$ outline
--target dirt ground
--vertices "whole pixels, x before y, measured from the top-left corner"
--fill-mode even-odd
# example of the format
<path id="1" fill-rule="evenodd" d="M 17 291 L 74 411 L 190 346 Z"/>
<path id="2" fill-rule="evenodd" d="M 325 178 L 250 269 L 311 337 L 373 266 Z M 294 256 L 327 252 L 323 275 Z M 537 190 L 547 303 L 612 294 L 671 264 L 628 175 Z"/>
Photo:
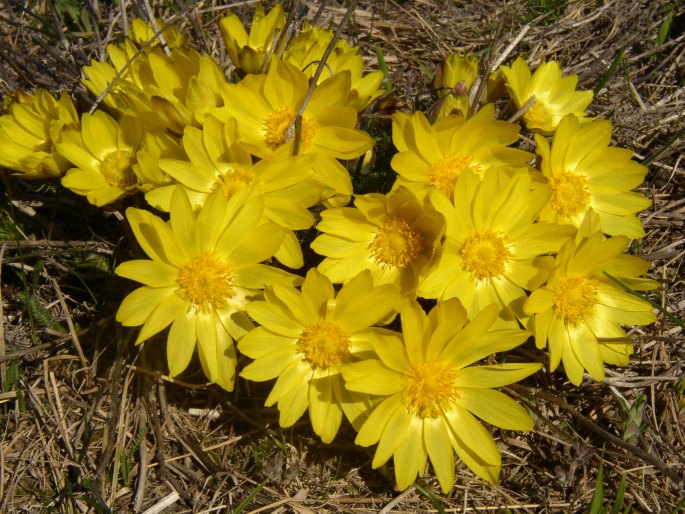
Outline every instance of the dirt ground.
<path id="1" fill-rule="evenodd" d="M 579 74 L 579 89 L 597 89 L 591 114 L 614 121 L 614 144 L 634 150 L 636 159 L 650 166 L 646 181 L 639 191 L 653 199 L 653 206 L 640 215 L 648 235 L 631 249 L 653 264 L 648 274 L 663 285 L 652 299 L 672 315 L 659 314 L 658 322 L 631 331 L 637 349 L 628 368 L 610 368 L 603 383 L 587 380 L 573 388 L 562 373 L 539 373 L 507 391 L 533 411 L 537 428 L 530 433 L 493 430 L 504 460 L 501 483 L 490 487 L 458 462 L 456 487 L 442 495 L 431 471 L 405 492 L 395 491 L 392 467 L 371 470 L 372 449 L 354 446 L 354 430 L 345 425 L 332 445 L 322 444 L 304 419 L 290 429 L 280 429 L 276 409 L 262 407 L 268 388 L 240 381 L 232 394 L 206 384 L 197 362 L 177 380 L 166 377 L 163 338 L 134 347 L 135 331 L 117 325 L 112 314 L 132 285 L 112 274 L 128 245 L 117 213 L 88 206 L 81 198 L 50 185 L 3 178 L 0 205 L 0 254 L 2 287 L 0 355 L 0 512 L 197 512 L 393 513 L 401 512 L 586 512 L 596 489 L 603 487 L 604 506 L 615 512 L 675 512 L 685 509 L 685 272 L 685 162 L 685 4 L 681 1 L 618 0 L 396 1 L 359 1 L 346 34 L 363 50 L 370 69 L 377 69 L 382 53 L 395 93 L 366 112 L 365 119 L 386 115 L 388 108 L 428 108 L 433 100 L 429 76 L 447 53 L 457 50 L 482 56 L 484 66 L 521 55 L 533 66 L 542 60 L 557 59 L 565 72 Z M 85 107 L 91 99 L 79 84 L 80 68 L 122 35 L 122 4 L 130 18 L 150 11 L 163 20 L 181 12 L 176 21 L 198 48 L 227 63 L 216 21 L 228 9 L 250 18 L 255 2 L 124 2 L 65 0 L 0 1 L 0 100 L 17 88 L 68 91 Z M 321 19 L 324 25 L 337 26 L 345 12 L 344 2 L 329 1 Z M 311 18 L 319 2 L 303 2 Z"/>

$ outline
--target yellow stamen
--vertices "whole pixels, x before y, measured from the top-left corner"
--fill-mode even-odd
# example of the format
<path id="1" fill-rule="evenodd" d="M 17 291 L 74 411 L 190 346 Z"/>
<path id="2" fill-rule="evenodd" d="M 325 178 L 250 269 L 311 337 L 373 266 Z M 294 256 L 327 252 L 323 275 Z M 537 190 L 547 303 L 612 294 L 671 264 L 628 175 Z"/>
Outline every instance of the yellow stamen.
<path id="1" fill-rule="evenodd" d="M 271 112 L 264 121 L 264 128 L 266 136 L 266 143 L 272 149 L 276 149 L 294 137 L 294 122 L 297 115 L 295 111 L 286 107 L 281 107 Z M 303 118 L 301 130 L 301 146 L 304 148 L 309 147 L 316 132 L 316 123 Z"/>
<path id="2" fill-rule="evenodd" d="M 253 181 L 257 176 L 250 170 L 246 171 L 241 168 L 238 168 L 227 173 L 219 175 L 211 190 L 221 189 L 225 197 L 229 199 L 238 191 Z"/>
<path id="3" fill-rule="evenodd" d="M 110 186 L 126 189 L 134 186 L 137 182 L 137 178 L 133 170 L 132 166 L 136 161 L 135 154 L 129 150 L 115 150 L 106 155 L 101 164 L 100 170 L 105 179 Z"/>
<path id="4" fill-rule="evenodd" d="M 504 273 L 507 260 L 511 257 L 511 252 L 507 249 L 505 237 L 492 230 L 488 229 L 487 230 L 470 234 L 466 239 L 463 247 L 461 253 L 464 269 L 474 274 L 478 280 L 482 280 L 496 277 Z"/>
<path id="5" fill-rule="evenodd" d="M 456 155 L 448 151 L 437 161 L 431 166 L 429 174 L 429 185 L 443 192 L 452 200 L 454 199 L 454 190 L 456 181 L 461 174 L 468 168 L 480 176 L 482 171 L 478 163 L 473 163 L 473 157 L 469 155 Z"/>
<path id="6" fill-rule="evenodd" d="M 211 252 L 207 252 L 193 258 L 180 270 L 177 281 L 179 288 L 177 292 L 182 298 L 188 301 L 196 308 L 201 311 L 206 311 L 213 307 L 217 309 L 223 307 L 227 304 L 227 300 L 235 295 L 235 276 L 230 266 L 218 258 Z"/>
<path id="7" fill-rule="evenodd" d="M 567 217 L 572 217 L 586 210 L 589 205 L 590 198 L 590 194 L 587 180 L 585 176 L 567 172 L 564 172 L 553 176 L 549 181 L 551 192 L 551 198 L 550 202 L 553 210 L 559 215 Z"/>
<path id="8" fill-rule="evenodd" d="M 404 268 L 416 260 L 420 255 L 423 249 L 422 239 L 422 235 L 410 225 L 407 221 L 400 217 L 394 216 L 388 216 L 383 224 L 379 229 L 370 245 L 371 254 L 377 261 L 383 265 L 391 267 Z"/>
<path id="9" fill-rule="evenodd" d="M 321 320 L 307 327 L 302 333 L 297 343 L 297 348 L 312 365 L 323 368 L 327 368 L 341 364 L 349 355 L 350 340 L 349 335 L 342 325 L 338 321 L 332 320 Z"/>
<path id="10" fill-rule="evenodd" d="M 553 307 L 557 316 L 568 323 L 574 324 L 581 319 L 583 315 L 590 314 L 597 302 L 597 285 L 595 281 L 586 277 L 581 276 L 579 277 L 566 277 L 561 279 L 555 286 L 553 290 Z"/>
<path id="11" fill-rule="evenodd" d="M 554 113 L 547 105 L 547 104 L 539 99 L 538 98 L 523 116 L 526 126 L 531 129 L 549 130 L 550 127 L 556 127 L 559 122 L 559 116 Z"/>
<path id="12" fill-rule="evenodd" d="M 410 371 L 405 373 L 405 384 L 402 396 L 402 402 L 408 412 L 413 413 L 422 418 L 436 418 L 447 405 L 458 397 L 458 392 L 454 382 L 458 374 L 457 370 L 440 362 L 426 362 L 418 365 Z"/>

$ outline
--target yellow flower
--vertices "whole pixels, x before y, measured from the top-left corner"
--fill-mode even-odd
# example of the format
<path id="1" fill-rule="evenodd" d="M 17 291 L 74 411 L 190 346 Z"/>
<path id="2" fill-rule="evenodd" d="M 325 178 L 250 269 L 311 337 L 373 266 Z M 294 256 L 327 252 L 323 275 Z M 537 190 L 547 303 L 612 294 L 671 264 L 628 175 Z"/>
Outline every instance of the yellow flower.
<path id="1" fill-rule="evenodd" d="M 368 395 L 346 391 L 339 369 L 343 365 L 355 361 L 372 350 L 370 341 L 383 338 L 387 331 L 370 327 L 394 311 L 398 290 L 390 284 L 374 288 L 369 272 L 363 272 L 344 286 L 336 296 L 330 281 L 314 268 L 308 272 L 300 292 L 290 287 L 275 285 L 265 290 L 265 301 L 251 303 L 247 308 L 248 313 L 261 327 L 256 328 L 243 337 L 238 344 L 240 352 L 256 360 L 241 372 L 242 377 L 256 381 L 277 380 L 266 401 L 267 407 L 278 402 L 281 427 L 291 426 L 308 410 L 314 432 L 327 443 L 334 439 L 344 414 L 355 428 L 359 428 L 371 406 Z"/>
<path id="2" fill-rule="evenodd" d="M 407 186 L 418 193 L 430 188 L 438 189 L 453 200 L 455 183 L 466 169 L 482 176 L 492 173 L 511 172 L 518 168 L 526 167 L 533 156 L 526 152 L 506 146 L 518 141 L 519 126 L 494 119 L 494 106 L 490 103 L 468 120 L 455 116 L 449 117 L 430 125 L 423 113 L 417 112 L 411 116 L 400 112 L 393 116 L 393 141 L 399 152 L 392 159 L 391 166 L 399 175 L 396 184 Z"/>
<path id="3" fill-rule="evenodd" d="M 199 98 L 191 95 L 190 87 L 194 84 L 202 89 L 219 86 L 216 72 L 205 73 L 204 77 L 211 80 L 209 84 L 197 83 L 202 64 L 210 69 L 218 66 L 210 57 L 201 55 L 192 49 L 176 49 L 171 51 L 170 55 L 166 55 L 161 47 L 155 47 L 152 51 L 136 58 L 137 67 L 131 73 L 132 79 L 118 82 L 121 88 L 117 93 L 117 99 L 122 107 L 134 112 L 147 123 L 169 130 L 178 135 L 182 134 L 185 126 L 200 125 L 195 116 L 195 110 L 200 109 L 203 115 L 210 109 L 216 107 L 222 98 L 218 94 L 201 97 L 210 101 L 210 105 L 197 104 Z"/>
<path id="4" fill-rule="evenodd" d="M 429 198 L 446 219 L 446 236 L 438 257 L 425 276 L 420 279 L 417 291 L 419 297 L 440 299 L 459 298 L 471 318 L 487 305 L 497 302 L 503 309 L 503 320 L 516 323 L 512 316 L 522 317 L 522 304 L 526 297 L 526 290 L 543 281 L 542 270 L 534 264 L 538 256 L 557 251 L 575 231 L 572 227 L 536 222 L 536 217 L 547 199 L 545 190 L 531 191 L 531 180 L 527 171 L 520 171 L 512 178 L 504 181 L 495 174 L 486 174 L 481 181 L 474 173 L 466 171 L 457 182 L 453 204 L 445 195 L 434 190 Z"/>
<path id="5" fill-rule="evenodd" d="M 428 201 L 421 202 L 408 190 L 401 188 L 388 195 L 372 193 L 355 197 L 355 207 L 343 207 L 324 210 L 322 220 L 316 227 L 322 232 L 311 244 L 312 250 L 326 257 L 317 268 L 335 283 L 347 282 L 363 270 L 370 269 L 376 284 L 392 283 L 398 285 L 403 296 L 413 294 L 421 274 L 425 271 L 444 232 L 444 219 Z"/>
<path id="6" fill-rule="evenodd" d="M 593 98 L 593 91 L 575 91 L 578 80 L 578 75 L 562 76 L 561 67 L 557 61 L 543 62 L 532 75 L 528 66 L 524 59 L 519 57 L 511 67 L 501 66 L 500 70 L 505 76 L 507 88 L 517 108 L 521 109 L 534 95 L 534 102 L 523 116 L 526 127 L 530 130 L 546 134 L 551 134 L 564 116 L 572 113 L 582 120 L 586 115 L 585 111 Z"/>
<path id="7" fill-rule="evenodd" d="M 449 115 L 460 115 L 465 117 L 468 113 L 470 106 L 468 95 L 478 74 L 479 59 L 473 55 L 462 56 L 458 52 L 454 52 L 445 58 L 441 64 L 434 80 L 434 85 L 440 98 L 435 119 L 439 120 Z"/>
<path id="8" fill-rule="evenodd" d="M 319 78 L 319 83 L 332 76 L 346 70 L 350 71 L 351 79 L 351 87 L 345 105 L 353 108 L 360 112 L 367 108 L 373 101 L 383 94 L 383 90 L 379 89 L 383 78 L 383 72 L 379 71 L 363 74 L 364 64 L 358 47 L 352 47 L 343 39 L 339 39 L 328 57 L 323 71 Z M 314 75 L 326 49 L 333 38 L 333 32 L 305 22 L 303 28 L 289 43 L 283 54 L 283 59 L 301 70 L 311 79 Z"/>
<path id="9" fill-rule="evenodd" d="M 540 370 L 540 364 L 514 363 L 475 366 L 471 365 L 495 352 L 506 351 L 523 343 L 530 334 L 521 330 L 490 330 L 499 310 L 497 306 L 486 307 L 468 324 L 465 309 L 454 299 L 439 303 L 427 316 L 416 302 L 412 302 L 401 311 L 403 343 L 399 337 L 371 341 L 378 358 L 345 365 L 342 370 L 348 390 L 384 396 L 360 429 L 355 442 L 363 446 L 379 443 L 371 466 L 377 468 L 393 456 L 397 486 L 404 490 L 415 481 L 417 474 L 423 474 L 429 458 L 443 492 L 448 492 L 454 485 L 454 452 L 476 474 L 493 485 L 498 481 L 501 465 L 501 456 L 492 437 L 474 416 L 501 428 L 513 430 L 532 430 L 533 421 L 528 413 L 511 398 L 494 389 L 520 380 Z"/>
<path id="10" fill-rule="evenodd" d="M 647 290 L 657 288 L 657 282 L 639 277 L 649 269 L 649 263 L 637 257 L 623 254 L 629 242 L 626 237 L 619 236 L 606 239 L 599 230 L 599 221 L 590 210 L 575 239 L 566 243 L 556 257 L 551 275 L 545 286 L 532 292 L 524 306 L 526 313 L 532 316 L 536 343 L 539 348 L 548 347 L 550 356 L 550 370 L 556 370 L 561 360 L 569 380 L 576 385 L 580 385 L 585 369 L 596 381 L 604 378 L 604 363 L 626 366 L 634 347 L 620 325 L 646 325 L 657 320 L 649 303 L 624 291 L 608 274 L 635 290 Z"/>
<path id="11" fill-rule="evenodd" d="M 107 51 L 110 63 L 94 60 L 87 66 L 82 67 L 85 78 L 82 82 L 90 92 L 99 97 L 115 79 L 119 74 L 119 78 L 104 98 L 104 103 L 111 108 L 123 112 L 126 108 L 126 104 L 121 96 L 123 83 L 132 83 L 139 89 L 143 89 L 150 77 L 141 77 L 140 68 L 145 61 L 146 55 L 153 51 L 162 51 L 160 39 L 156 39 L 142 50 L 143 46 L 155 36 L 155 31 L 151 24 L 139 18 L 133 18 L 131 34 L 121 44 L 108 44 Z M 167 48 L 174 50 L 186 48 L 186 39 L 174 26 L 168 26 L 162 33 Z M 161 30 L 164 24 L 161 20 L 156 20 L 157 28 Z"/>
<path id="12" fill-rule="evenodd" d="M 221 33 L 229 56 L 233 64 L 245 73 L 254 74 L 264 73 L 266 69 L 266 59 L 273 51 L 279 36 L 285 25 L 286 17 L 280 4 L 275 5 L 266 16 L 262 5 L 258 3 L 248 35 L 239 17 L 235 13 L 230 13 L 223 17 L 220 22 Z"/>
<path id="13" fill-rule="evenodd" d="M 562 119 L 555 133 L 551 147 L 544 137 L 536 135 L 537 151 L 540 157 L 541 171 L 547 179 L 551 194 L 549 202 L 541 212 L 540 219 L 578 227 L 591 207 L 600 217 L 602 231 L 610 235 L 624 235 L 631 238 L 639 238 L 645 235 L 639 219 L 633 214 L 650 206 L 651 200 L 631 190 L 642 183 L 647 171 L 646 167 L 632 160 L 633 151 L 610 146 L 612 128 L 610 120 L 596 120 L 581 125 L 575 115 L 568 115 Z"/>
<path id="14" fill-rule="evenodd" d="M 59 142 L 64 131 L 77 131 L 79 127 L 79 120 L 71 98 L 64 92 L 57 101 L 47 90 L 38 90 L 34 93 L 19 93 L 15 102 L 11 105 L 9 113 L 0 117 L 0 165 L 11 169 L 26 179 L 40 179 L 62 176 L 70 164 L 69 161 L 56 150 L 55 144 Z"/>
<path id="15" fill-rule="evenodd" d="M 184 187 L 194 207 L 201 206 L 211 192 L 218 189 L 228 198 L 241 189 L 251 184 L 257 184 L 256 191 L 264 196 L 264 218 L 288 229 L 283 246 L 276 254 L 276 258 L 291 268 L 299 268 L 304 264 L 300 245 L 293 231 L 308 229 L 314 224 L 314 218 L 308 208 L 317 202 L 321 194 L 321 185 L 313 178 L 312 163 L 308 156 L 287 156 L 281 159 L 263 159 L 253 166 L 251 155 L 238 143 L 238 130 L 234 119 L 225 124 L 208 114 L 202 129 L 186 127 L 183 138 L 183 147 L 188 157 L 184 159 L 160 159 L 159 166 L 164 172 Z M 169 185 L 152 190 L 146 196 L 148 203 L 168 212 L 171 192 L 176 186 Z"/>
<path id="16" fill-rule="evenodd" d="M 221 120 L 237 119 L 241 141 L 249 152 L 258 157 L 293 155 L 295 151 L 295 120 L 309 87 L 306 75 L 295 67 L 274 57 L 266 75 L 249 75 L 237 84 L 226 84 L 222 90 L 224 106 L 211 112 Z M 297 154 L 315 154 L 314 169 L 319 180 L 325 188 L 322 200 L 341 195 L 341 203 L 347 203 L 352 190 L 349 172 L 335 159 L 352 159 L 361 156 L 374 145 L 374 140 L 365 132 L 355 129 L 357 114 L 353 108 L 344 105 L 350 89 L 350 72 L 343 72 L 324 81 L 316 87 L 303 112 L 299 143 Z"/>
<path id="17" fill-rule="evenodd" d="M 139 182 L 133 168 L 136 161 L 136 153 L 140 148 L 143 138 L 143 129 L 137 117 L 126 115 L 118 122 L 102 111 L 95 111 L 92 115 L 83 114 L 81 119 L 82 131 L 70 131 L 63 134 L 61 143 L 57 145 L 58 151 L 75 165 L 62 179 L 62 184 L 76 193 L 87 197 L 89 202 L 97 206 L 102 206 L 137 191 Z"/>
<path id="18" fill-rule="evenodd" d="M 183 188 L 177 187 L 172 196 L 170 221 L 166 222 L 145 210 L 129 208 L 126 213 L 136 239 L 150 259 L 126 261 L 114 270 L 119 275 L 145 284 L 124 298 L 116 316 L 117 320 L 126 326 L 142 326 L 136 342 L 141 343 L 171 325 L 167 338 L 167 357 L 170 375 L 174 377 L 186 369 L 196 346 L 202 367 L 209 380 L 230 391 L 234 385 L 236 357 L 233 341 L 254 328 L 245 313 L 246 304 L 259 295 L 264 286 L 276 283 L 293 285 L 297 278 L 282 271 L 259 263 L 270 258 L 281 243 L 284 229 L 272 223 L 259 224 L 264 203 L 247 188 L 228 200 L 218 192 L 210 196 L 201 210 L 195 214 Z"/>

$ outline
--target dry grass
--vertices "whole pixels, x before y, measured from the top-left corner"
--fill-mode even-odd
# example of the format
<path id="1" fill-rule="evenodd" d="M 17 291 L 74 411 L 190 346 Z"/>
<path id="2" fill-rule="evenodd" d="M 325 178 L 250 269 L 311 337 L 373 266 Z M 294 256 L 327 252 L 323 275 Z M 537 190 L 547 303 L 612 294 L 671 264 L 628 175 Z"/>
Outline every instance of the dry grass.
<path id="1" fill-rule="evenodd" d="M 1 206 L 2 330 L 0 341 L 0 432 L 0 512 L 270 512 L 437 512 L 432 502 L 413 487 L 401 494 L 394 490 L 391 469 L 371 470 L 371 450 L 354 446 L 352 429 L 344 427 L 333 445 L 322 445 L 303 421 L 290 430 L 279 429 L 275 410 L 263 408 L 264 387 L 240 382 L 231 395 L 204 383 L 198 365 L 173 382 L 159 372 L 165 369 L 162 339 L 133 348 L 134 332 L 116 325 L 112 316 L 128 285 L 112 276 L 111 269 L 132 251 L 116 214 L 84 206 L 82 199 L 49 186 L 7 180 Z M 533 63 L 541 59 L 558 59 L 566 71 L 579 74 L 581 88 L 594 89 L 622 50 L 624 57 L 591 106 L 596 115 L 615 120 L 615 143 L 632 149 L 651 169 L 641 191 L 652 198 L 655 205 L 642 215 L 648 235 L 632 250 L 653 263 L 650 275 L 664 285 L 653 299 L 680 320 L 685 319 L 683 256 L 685 252 L 685 175 L 682 161 L 685 124 L 685 7 L 680 2 L 624 0 L 562 2 L 553 0 L 360 2 L 349 33 L 364 48 L 372 67 L 377 65 L 374 47 L 382 48 L 399 104 L 429 107 L 432 98 L 423 70 L 432 70 L 450 50 L 473 51 L 497 61 L 511 42 L 520 37 L 507 62 L 520 53 Z M 595 489 L 599 464 L 603 462 L 606 500 L 613 500 L 622 475 L 627 479 L 626 498 L 637 512 L 673 512 L 685 504 L 685 340 L 682 326 L 662 315 L 656 324 L 632 331 L 637 351 L 628 369 L 611 369 L 603 384 L 588 380 L 575 389 L 559 374 L 540 374 L 509 391 L 533 410 L 538 424 L 534 433 L 494 432 L 503 455 L 502 484 L 491 488 L 460 465 L 456 486 L 448 495 L 433 493 L 444 512 L 580 512 L 587 508 Z M 78 86 L 79 68 L 91 57 L 104 55 L 104 45 L 122 34 L 122 9 L 109 3 L 89 4 L 85 11 L 99 31 L 83 31 L 73 19 L 69 29 L 52 8 L 66 3 L 35 1 L 0 3 L 0 81 L 5 88 L 42 86 L 54 91 L 66 89 L 87 106 L 85 92 Z M 226 7 L 201 3 L 188 5 L 177 21 L 207 51 L 226 63 L 214 23 Z M 332 1 L 323 18 L 326 23 L 341 19 L 345 9 Z M 164 19 L 179 11 L 179 5 L 154 3 L 154 12 Z M 673 19 L 668 36 L 660 45 L 656 40 L 670 9 Z M 126 11 L 129 18 L 145 11 L 145 4 L 135 0 Z M 238 12 L 249 13 L 255 2 L 235 2 Z M 419 481 L 427 490 L 440 490 L 430 476 Z M 314 12 L 316 2 L 305 2 Z"/>

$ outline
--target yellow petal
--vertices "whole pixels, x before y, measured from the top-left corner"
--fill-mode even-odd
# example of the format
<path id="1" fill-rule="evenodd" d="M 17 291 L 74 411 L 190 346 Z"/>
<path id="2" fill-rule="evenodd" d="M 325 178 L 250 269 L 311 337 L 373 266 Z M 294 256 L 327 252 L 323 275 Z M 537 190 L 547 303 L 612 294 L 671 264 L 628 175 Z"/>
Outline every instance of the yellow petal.
<path id="1" fill-rule="evenodd" d="M 171 326 L 167 340 L 167 361 L 169 368 L 169 375 L 173 377 L 184 371 L 187 367 L 191 359 L 196 346 L 196 316 L 186 313 L 178 316 Z"/>
<path id="2" fill-rule="evenodd" d="M 527 411 L 515 401 L 503 393 L 496 390 L 488 389 L 461 388 L 459 392 L 459 403 L 476 416 L 490 424 L 509 430 L 532 430 L 534 426 L 533 420 Z"/>
<path id="3" fill-rule="evenodd" d="M 538 371 L 542 366 L 542 364 L 505 363 L 496 365 L 478 366 L 467 367 L 459 370 L 458 375 L 454 382 L 455 387 L 491 388 L 500 387 L 517 382 L 530 375 Z"/>
<path id="4" fill-rule="evenodd" d="M 342 366 L 341 371 L 345 379 L 346 387 L 350 390 L 369 394 L 382 395 L 389 395 L 401 391 L 404 386 L 403 376 L 399 373 L 385 366 L 381 361 L 374 359 L 366 359 L 362 361 Z"/>
<path id="5" fill-rule="evenodd" d="M 152 287 L 178 287 L 177 281 L 178 273 L 178 269 L 169 265 L 159 261 L 143 260 L 133 260 L 124 262 L 115 268 L 115 273 L 120 276 L 131 279 Z"/>
<path id="6" fill-rule="evenodd" d="M 187 302 L 183 300 L 176 294 L 171 294 L 159 303 L 147 318 L 136 340 L 137 345 L 161 331 L 178 318 L 181 313 L 188 308 Z"/>
<path id="7" fill-rule="evenodd" d="M 142 325 L 150 315 L 157 305 L 175 293 L 176 287 L 158 288 L 146 287 L 142 287 L 135 290 L 124 298 L 116 314 L 116 319 L 125 326 L 135 326 Z"/>
<path id="8" fill-rule="evenodd" d="M 309 413 L 312 426 L 315 433 L 320 436 L 324 443 L 328 443 L 332 442 L 336 435 L 340 425 L 342 417 L 342 409 L 337 403 L 332 391 L 332 381 L 340 379 L 339 375 L 324 377 L 312 381 L 309 390 Z"/>
<path id="9" fill-rule="evenodd" d="M 446 493 L 451 490 L 454 484 L 454 457 L 450 440 L 446 424 L 442 418 L 425 418 L 423 422 L 425 446 L 436 476 L 444 493 Z"/>
<path id="10" fill-rule="evenodd" d="M 423 443 L 423 420 L 413 417 L 408 427 L 403 441 L 396 449 L 394 453 L 395 474 L 399 490 L 403 490 L 410 486 L 415 480 L 417 475 L 423 472 L 425 468 L 427 459 L 426 450 Z"/>
<path id="11" fill-rule="evenodd" d="M 394 415 L 396 410 L 405 408 L 400 404 L 400 395 L 396 394 L 386 398 L 377 405 L 359 430 L 356 438 L 355 443 L 362 446 L 368 446 L 377 443 L 383 433 L 388 422 Z"/>

